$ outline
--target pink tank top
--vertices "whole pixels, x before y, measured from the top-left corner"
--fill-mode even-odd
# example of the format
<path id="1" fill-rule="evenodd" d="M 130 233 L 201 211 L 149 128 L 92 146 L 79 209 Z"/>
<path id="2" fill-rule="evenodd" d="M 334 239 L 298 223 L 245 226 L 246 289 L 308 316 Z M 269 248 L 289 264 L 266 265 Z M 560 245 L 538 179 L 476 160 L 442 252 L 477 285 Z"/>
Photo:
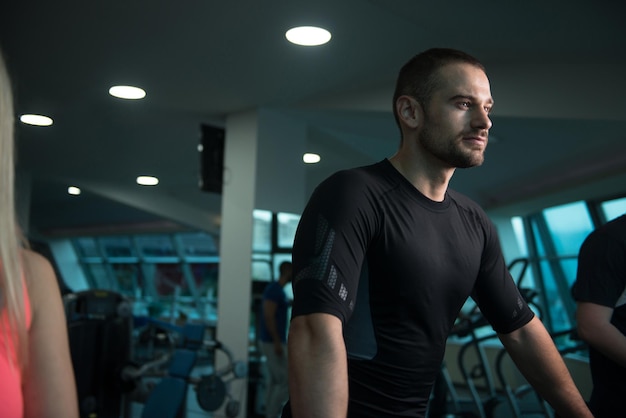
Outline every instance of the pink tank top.
<path id="1" fill-rule="evenodd" d="M 0 334 L 0 415 L 4 418 L 23 418 L 22 378 L 20 369 L 18 365 L 14 337 L 13 333 L 7 333 L 6 343 L 5 344 L 4 330 L 9 329 L 9 320 L 6 310 L 3 309 L 0 320 L 0 326 L 2 330 Z M 24 283 L 24 303 L 26 315 L 26 321 L 27 329 L 30 329 L 31 319 L 31 308 L 27 290 Z"/>

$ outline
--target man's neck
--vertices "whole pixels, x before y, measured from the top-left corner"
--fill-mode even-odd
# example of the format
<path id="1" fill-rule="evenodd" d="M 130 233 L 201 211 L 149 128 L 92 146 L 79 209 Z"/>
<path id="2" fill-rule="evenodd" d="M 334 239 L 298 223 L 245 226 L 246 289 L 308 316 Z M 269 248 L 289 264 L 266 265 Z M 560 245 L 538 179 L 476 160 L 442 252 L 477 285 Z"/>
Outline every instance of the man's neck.
<path id="1" fill-rule="evenodd" d="M 444 200 L 449 182 L 454 172 L 454 168 L 447 168 L 437 167 L 422 159 L 409 156 L 405 153 L 399 151 L 395 155 L 388 159 L 399 173 L 403 175 L 411 184 L 425 196 L 434 201 L 440 202 Z"/>

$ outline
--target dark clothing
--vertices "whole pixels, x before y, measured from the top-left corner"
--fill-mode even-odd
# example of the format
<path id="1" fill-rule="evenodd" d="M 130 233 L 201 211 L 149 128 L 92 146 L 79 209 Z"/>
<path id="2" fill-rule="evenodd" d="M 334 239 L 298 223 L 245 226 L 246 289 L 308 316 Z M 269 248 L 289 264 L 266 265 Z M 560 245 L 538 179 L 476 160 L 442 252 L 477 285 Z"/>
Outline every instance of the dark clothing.
<path id="1" fill-rule="evenodd" d="M 615 309 L 610 322 L 626 336 L 626 214 L 622 216 L 598 228 L 587 237 L 581 247 L 578 260 L 577 278 L 571 292 L 577 302 L 588 302 Z M 596 417 L 620 417 L 626 415 L 626 368 L 620 366 L 590 346 L 589 351 L 593 387 L 590 403 L 590 408 Z"/>
<path id="2" fill-rule="evenodd" d="M 433 383 L 439 371 L 448 334 L 464 302 L 471 294 L 496 331 L 508 333 L 526 324 L 534 317 L 509 274 L 502 255 L 495 227 L 480 207 L 464 196 L 449 189 L 443 202 L 434 202 L 424 196 L 395 169 L 387 159 L 376 164 L 337 173 L 318 186 L 303 213 L 296 235 L 293 252 L 294 272 L 294 295 L 293 316 L 322 312 L 337 316 L 344 323 L 344 336 L 349 358 L 348 367 L 350 396 L 349 416 L 357 418 L 403 416 L 419 417 L 424 414 Z"/>
<path id="3" fill-rule="evenodd" d="M 264 290 L 263 301 L 261 308 L 259 326 L 259 341 L 264 342 L 272 343 L 273 341 L 272 337 L 269 333 L 264 318 L 264 311 L 263 303 L 267 300 L 274 302 L 277 306 L 276 311 L 276 322 L 277 330 L 283 343 L 286 343 L 287 312 L 289 307 L 289 303 L 283 288 L 279 283 L 275 281 L 268 284 Z"/>

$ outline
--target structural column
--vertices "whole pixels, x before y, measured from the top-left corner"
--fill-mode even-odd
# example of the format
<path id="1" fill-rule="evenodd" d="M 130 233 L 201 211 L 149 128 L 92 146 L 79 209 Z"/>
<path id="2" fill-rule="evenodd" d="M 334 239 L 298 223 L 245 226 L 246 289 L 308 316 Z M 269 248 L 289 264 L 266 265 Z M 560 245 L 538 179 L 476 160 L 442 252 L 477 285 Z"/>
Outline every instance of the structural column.
<path id="1" fill-rule="evenodd" d="M 220 261 L 218 288 L 218 307 L 217 338 L 233 352 L 236 360 L 248 362 L 249 335 L 251 300 L 251 272 L 253 228 L 253 209 L 262 209 L 278 212 L 301 213 L 305 202 L 306 188 L 305 168 L 301 159 L 306 143 L 306 123 L 275 110 L 260 109 L 256 111 L 231 115 L 226 119 L 225 134 L 224 179 L 222 195 L 222 216 L 219 251 Z M 242 402 L 239 417 L 245 417 L 247 408 L 247 378 L 233 382 L 230 394 Z M 223 363 L 224 359 L 217 358 L 218 369 Z"/>
<path id="2" fill-rule="evenodd" d="M 217 339 L 232 351 L 235 360 L 248 363 L 249 332 L 251 297 L 251 272 L 253 217 L 257 154 L 257 140 L 258 124 L 256 112 L 248 112 L 228 116 L 225 131 L 224 180 L 222 195 L 222 219 L 219 249 L 220 261 L 218 288 L 218 310 Z M 240 379 L 231 383 L 230 390 L 233 397 L 241 402 L 239 417 L 245 417 L 247 409 L 247 379 Z M 218 368 L 224 365 L 226 359 L 218 356 L 215 363 Z"/>

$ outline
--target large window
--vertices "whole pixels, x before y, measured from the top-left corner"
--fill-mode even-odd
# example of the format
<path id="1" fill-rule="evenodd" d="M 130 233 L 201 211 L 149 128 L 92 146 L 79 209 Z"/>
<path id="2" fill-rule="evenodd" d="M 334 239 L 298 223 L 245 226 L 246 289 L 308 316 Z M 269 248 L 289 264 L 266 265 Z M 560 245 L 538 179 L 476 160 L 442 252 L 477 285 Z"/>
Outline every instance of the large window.
<path id="1" fill-rule="evenodd" d="M 133 300 L 135 314 L 159 317 L 168 320 L 202 319 L 213 323 L 217 320 L 219 251 L 215 237 L 200 231 L 191 231 L 171 234 L 146 234 L 115 236 L 83 237 L 72 239 L 74 250 L 90 288 L 111 290 L 120 293 Z M 291 261 L 291 251 L 296 230 L 300 217 L 294 214 L 255 210 L 253 214 L 252 270 L 253 291 L 259 293 L 263 288 L 265 283 L 277 279 L 280 264 L 284 261 Z M 291 287 L 284 289 L 291 296 Z"/>
<path id="2" fill-rule="evenodd" d="M 591 218 L 585 202 L 575 202 L 570 204 L 545 209 L 540 213 L 530 217 L 530 223 L 533 240 L 533 257 L 531 257 L 531 267 L 529 273 L 533 274 L 535 286 L 539 289 L 544 315 L 543 321 L 555 332 L 574 327 L 575 304 L 570 295 L 569 290 L 575 279 L 577 264 L 577 256 L 580 246 L 585 238 L 593 228 Z"/>
<path id="3" fill-rule="evenodd" d="M 527 247 L 529 267 L 525 273 L 524 283 L 535 288 L 539 295 L 537 301 L 543 314 L 542 320 L 553 333 L 575 327 L 575 302 L 571 296 L 571 288 L 576 278 L 578 253 L 583 242 L 588 235 L 601 224 L 626 212 L 626 198 L 620 198 L 596 202 L 575 202 L 555 207 L 547 208 L 540 212 L 523 219 L 517 219 L 514 223 L 516 235 L 519 241 Z"/>
<path id="4" fill-rule="evenodd" d="M 281 249 L 286 249 L 290 251 L 293 245 L 294 240 L 296 231 L 300 218 L 300 216 L 298 215 L 286 213 L 277 213 L 277 247 Z"/>
<path id="5" fill-rule="evenodd" d="M 604 216 L 607 221 L 614 219 L 626 213 L 626 197 L 622 198 L 616 199 L 604 202 L 600 205 Z"/>
<path id="6" fill-rule="evenodd" d="M 272 212 L 263 210 L 254 210 L 253 215 L 253 242 L 252 249 L 253 253 L 270 253 L 272 249 Z"/>
<path id="7" fill-rule="evenodd" d="M 300 217 L 299 215 L 287 213 L 275 213 L 256 209 L 253 214 L 254 218 L 252 280 L 252 304 L 249 329 L 249 336 L 252 347 L 256 347 L 257 337 L 256 330 L 258 326 L 258 317 L 262 308 L 262 294 L 268 282 L 275 280 L 279 277 L 279 269 L 281 264 L 292 259 L 291 255 L 295 234 Z M 293 292 L 291 286 L 287 285 L 284 290 L 288 298 L 293 298 Z"/>
<path id="8" fill-rule="evenodd" d="M 253 214 L 253 252 L 252 279 L 259 281 L 270 281 L 275 280 L 278 276 L 278 271 L 280 264 L 284 261 L 291 261 L 291 252 L 296 231 L 300 216 L 295 214 L 285 213 L 273 213 L 269 211 L 261 210 L 255 210 Z"/>
<path id="9" fill-rule="evenodd" d="M 594 228 L 590 215 L 585 202 L 577 202 L 546 209 L 544 209 L 543 215 L 547 229 L 553 244 L 552 255 L 556 256 L 571 255 L 577 255 L 581 245 L 585 238 Z"/>
<path id="10" fill-rule="evenodd" d="M 181 319 L 199 319 L 211 322 L 216 321 L 217 294 L 217 280 L 219 261 L 215 240 L 211 235 L 201 232 L 188 232 L 173 234 L 144 234 L 123 236 L 82 237 L 73 240 L 75 250 L 88 282 L 90 288 L 111 290 L 124 295 L 133 301 L 134 313 L 139 316 L 146 315 L 174 321 Z"/>

